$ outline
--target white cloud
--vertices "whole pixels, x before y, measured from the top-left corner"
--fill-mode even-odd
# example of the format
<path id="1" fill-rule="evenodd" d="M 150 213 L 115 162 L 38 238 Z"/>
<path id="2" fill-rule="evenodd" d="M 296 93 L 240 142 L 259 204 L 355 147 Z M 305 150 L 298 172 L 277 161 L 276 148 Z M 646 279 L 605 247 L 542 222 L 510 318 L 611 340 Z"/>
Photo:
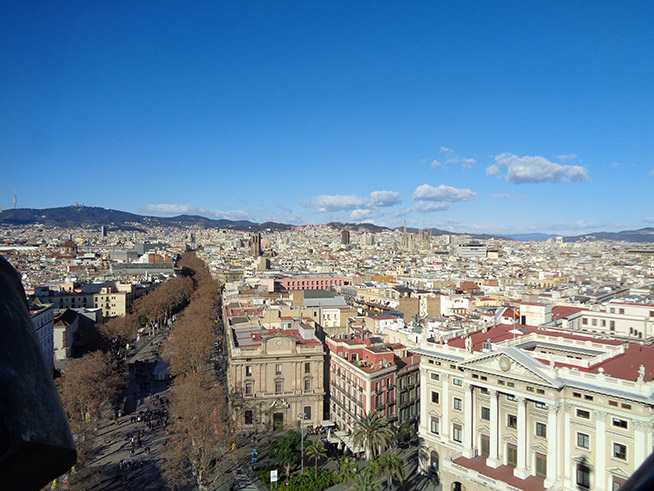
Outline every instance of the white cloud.
<path id="1" fill-rule="evenodd" d="M 649 175 L 653 177 L 654 177 L 654 170 L 650 171 Z"/>
<path id="2" fill-rule="evenodd" d="M 197 213 L 199 209 L 196 205 L 190 204 L 149 204 L 144 207 L 144 211 L 152 213 L 171 214 Z"/>
<path id="3" fill-rule="evenodd" d="M 433 202 L 421 201 L 415 204 L 415 210 L 417 211 L 424 212 L 443 211 L 447 210 L 451 204 L 448 202 Z"/>
<path id="4" fill-rule="evenodd" d="M 350 220 L 357 221 L 368 219 L 374 216 L 374 211 L 369 209 L 354 209 L 350 214 Z"/>
<path id="5" fill-rule="evenodd" d="M 565 155 L 561 155 L 557 156 L 557 159 L 562 163 L 563 163 L 574 160 L 577 158 L 576 154 L 563 154 Z"/>
<path id="6" fill-rule="evenodd" d="M 372 191 L 369 198 L 365 198 L 355 195 L 322 195 L 308 199 L 299 202 L 301 206 L 309 208 L 315 208 L 318 212 L 323 213 L 341 211 L 346 211 L 367 209 L 377 207 L 387 207 L 396 205 L 402 202 L 400 193 L 393 191 Z"/>
<path id="7" fill-rule="evenodd" d="M 448 164 L 460 164 L 464 168 L 471 168 L 477 161 L 473 158 L 468 158 L 462 157 L 454 153 L 454 151 L 448 147 L 442 146 L 438 149 L 441 155 L 441 160 L 433 160 L 431 164 L 431 168 L 447 168 Z"/>
<path id="8" fill-rule="evenodd" d="M 612 168 L 617 169 L 621 167 L 621 164 L 618 162 L 614 162 L 609 166 Z"/>
<path id="9" fill-rule="evenodd" d="M 654 217 L 651 217 L 647 216 L 649 217 L 644 217 L 644 221 L 648 223 L 654 223 Z"/>
<path id="10" fill-rule="evenodd" d="M 400 193 L 392 191 L 373 191 L 370 195 L 372 205 L 377 206 L 383 206 L 383 207 L 396 205 L 402 202 Z"/>
<path id="11" fill-rule="evenodd" d="M 171 215 L 190 214 L 206 216 L 210 218 L 234 220 L 243 220 L 250 219 L 250 213 L 245 210 L 212 210 L 190 204 L 149 204 L 144 207 L 144 212 L 167 215 Z"/>
<path id="12" fill-rule="evenodd" d="M 507 167 L 506 180 L 517 184 L 526 183 L 555 182 L 569 181 L 570 182 L 578 182 L 588 180 L 588 173 L 585 167 L 574 165 L 564 165 L 552 162 L 541 156 L 526 156 L 520 157 L 510 153 L 503 153 L 495 157 L 495 165 L 489 166 L 486 170 L 487 175 L 497 175 L 502 167 Z"/>
<path id="13" fill-rule="evenodd" d="M 500 170 L 499 166 L 493 164 L 486 168 L 486 175 L 489 176 L 495 176 L 499 174 Z"/>
<path id="14" fill-rule="evenodd" d="M 324 213 L 328 212 L 352 210 L 365 205 L 365 200 L 359 196 L 353 195 L 321 195 L 310 199 L 301 201 L 300 202 L 301 206 L 309 208 L 316 208 L 318 212 Z"/>
<path id="15" fill-rule="evenodd" d="M 413 199 L 423 201 L 449 202 L 468 201 L 474 200 L 477 194 L 468 189 L 458 189 L 450 186 L 442 185 L 435 187 L 426 184 L 422 184 L 413 192 Z"/>
<path id="16" fill-rule="evenodd" d="M 506 194 L 500 194 L 493 194 L 489 196 L 493 199 L 499 199 L 508 200 L 521 201 L 525 199 L 525 195 L 514 196 Z"/>

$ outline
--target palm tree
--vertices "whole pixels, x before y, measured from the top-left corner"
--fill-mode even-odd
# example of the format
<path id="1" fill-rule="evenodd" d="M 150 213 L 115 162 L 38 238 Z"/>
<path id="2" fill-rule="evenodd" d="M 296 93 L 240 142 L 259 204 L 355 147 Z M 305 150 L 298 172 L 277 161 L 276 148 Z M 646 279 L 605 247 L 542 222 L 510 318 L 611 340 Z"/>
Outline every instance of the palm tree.
<path id="1" fill-rule="evenodd" d="M 380 458 L 379 461 L 382 468 L 386 473 L 387 479 L 387 484 L 390 490 L 393 478 L 397 478 L 400 482 L 401 485 L 406 477 L 404 470 L 404 463 L 401 457 L 395 453 L 388 453 Z"/>
<path id="2" fill-rule="evenodd" d="M 386 419 L 377 411 L 375 410 L 358 419 L 352 435 L 352 442 L 354 447 L 363 446 L 366 452 L 366 458 L 369 460 L 382 452 L 392 437 L 392 430 Z"/>
<path id="3" fill-rule="evenodd" d="M 318 440 L 310 440 L 305 447 L 305 454 L 310 458 L 314 458 L 315 470 L 315 476 L 317 479 L 317 463 L 319 459 L 326 456 L 326 450 L 322 442 Z"/>
<path id="4" fill-rule="evenodd" d="M 378 491 L 379 485 L 376 481 L 376 477 L 370 469 L 366 469 L 355 476 L 354 481 L 353 491 Z"/>
<path id="5" fill-rule="evenodd" d="M 352 458 L 346 456 L 342 456 L 337 463 L 338 473 L 339 482 L 343 482 L 347 491 L 348 491 L 348 480 L 353 478 L 357 475 L 358 468 L 355 462 Z"/>

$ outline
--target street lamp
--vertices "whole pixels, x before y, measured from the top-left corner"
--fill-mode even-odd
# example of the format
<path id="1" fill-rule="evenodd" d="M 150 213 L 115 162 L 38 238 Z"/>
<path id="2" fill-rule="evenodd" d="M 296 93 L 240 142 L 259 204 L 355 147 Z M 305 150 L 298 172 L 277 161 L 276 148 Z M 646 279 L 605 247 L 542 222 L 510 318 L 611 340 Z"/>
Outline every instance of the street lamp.
<path id="1" fill-rule="evenodd" d="M 304 457 L 303 436 L 304 435 L 303 428 L 303 422 L 306 418 L 306 414 L 304 413 L 299 413 L 298 416 L 299 419 L 298 424 L 300 428 L 301 438 L 301 474 L 304 475 Z"/>

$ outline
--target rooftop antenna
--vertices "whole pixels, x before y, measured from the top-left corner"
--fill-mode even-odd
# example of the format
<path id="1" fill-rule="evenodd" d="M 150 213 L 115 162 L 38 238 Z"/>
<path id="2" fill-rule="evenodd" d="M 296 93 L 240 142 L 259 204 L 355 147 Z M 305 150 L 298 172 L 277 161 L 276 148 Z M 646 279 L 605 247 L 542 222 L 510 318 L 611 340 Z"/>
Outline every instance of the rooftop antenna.
<path id="1" fill-rule="evenodd" d="M 16 193 L 14 193 L 13 198 L 13 208 L 16 209 L 17 200 Z"/>

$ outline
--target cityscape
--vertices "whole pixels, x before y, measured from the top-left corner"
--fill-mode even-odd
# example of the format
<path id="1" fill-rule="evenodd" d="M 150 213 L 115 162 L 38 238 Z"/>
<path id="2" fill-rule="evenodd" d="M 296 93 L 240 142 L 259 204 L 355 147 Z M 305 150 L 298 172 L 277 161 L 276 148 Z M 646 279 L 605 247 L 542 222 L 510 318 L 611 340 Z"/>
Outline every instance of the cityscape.
<path id="1" fill-rule="evenodd" d="M 499 2 L 213 2 L 212 3 L 8 2 L 0 8 L 0 93 L 0 322 L 6 341 L 0 345 L 0 474 L 3 489 L 37 490 L 364 491 L 654 490 L 654 138 L 652 2 Z"/>
<path id="2" fill-rule="evenodd" d="M 111 225 L 48 229 L 37 223 L 0 227 L 1 253 L 21 275 L 36 336 L 68 411 L 71 397 L 61 384 L 82 361 L 104 351 L 116 381 L 89 416 L 97 419 L 93 429 L 70 425 L 91 441 L 77 452 L 84 460 L 59 480 L 76 489 L 264 489 L 272 484 L 263 474 L 275 469 L 280 480 L 293 479 L 294 489 L 323 489 L 344 479 L 338 472 L 344 458 L 360 469 L 350 477 L 354 489 L 376 489 L 375 478 L 399 489 L 619 489 L 652 452 L 654 426 L 654 248 L 648 243 L 552 239 L 530 242 L 402 229 L 376 232 L 355 224 L 295 226 L 289 230 L 252 232 L 225 228 L 179 227 L 122 230 Z M 205 461 L 170 452 L 163 443 L 185 438 L 167 412 L 179 417 L 186 378 L 201 373 L 203 390 L 223 393 L 223 404 L 212 395 L 208 405 L 226 412 L 202 429 L 219 438 L 204 449 L 213 456 Z M 285 457 L 274 446 L 300 428 L 308 449 L 318 445 L 316 463 L 330 479 L 299 483 L 300 450 Z M 133 443 L 126 437 L 144 414 L 158 414 L 162 422 Z M 370 418 L 379 418 L 388 432 L 367 441 L 360 430 Z M 397 455 L 402 471 L 372 465 Z M 201 300 L 215 299 L 200 309 L 192 289 L 207 289 Z M 198 369 L 179 369 L 183 357 L 200 364 Z M 206 333 L 196 332 L 191 319 L 205 324 Z M 156 412 L 160 401 L 167 401 L 166 417 Z M 156 316 L 157 295 L 168 299 Z M 361 478 L 376 471 L 368 488 Z M 98 337 L 119 342 L 105 348 Z M 199 404 L 185 410 L 205 411 Z"/>

